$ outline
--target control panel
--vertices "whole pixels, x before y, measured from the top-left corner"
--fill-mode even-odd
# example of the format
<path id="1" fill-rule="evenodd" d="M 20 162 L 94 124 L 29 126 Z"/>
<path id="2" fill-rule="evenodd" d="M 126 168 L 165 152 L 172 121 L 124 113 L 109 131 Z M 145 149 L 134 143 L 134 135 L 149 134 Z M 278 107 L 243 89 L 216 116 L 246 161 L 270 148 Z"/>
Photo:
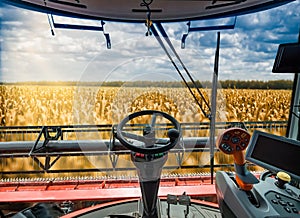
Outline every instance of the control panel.
<path id="1" fill-rule="evenodd" d="M 267 193 L 266 193 L 265 197 L 273 208 L 280 214 L 284 216 L 287 216 L 296 215 L 299 217 L 300 217 L 300 213 L 299 215 L 300 209 L 300 201 L 299 203 L 300 198 L 297 202 L 297 200 L 282 194 L 278 192 L 271 191 Z"/>
<path id="2" fill-rule="evenodd" d="M 234 156 L 235 176 L 220 170 L 216 174 L 216 187 L 219 206 L 223 217 L 263 217 L 267 218 L 282 217 L 300 217 L 300 193 L 299 186 L 293 185 L 291 174 L 295 178 L 299 178 L 297 168 L 298 164 L 293 164 L 297 158 L 299 159 L 299 142 L 295 142 L 284 138 L 256 131 L 250 141 L 250 135 L 246 130 L 238 128 L 231 128 L 224 131 L 217 139 L 217 146 L 223 153 Z M 259 166 L 265 167 L 270 170 L 277 169 L 266 176 L 262 176 L 259 181 L 251 172 L 248 172 L 244 154 L 242 151 L 246 149 L 249 144 L 248 155 L 248 160 L 254 160 L 254 163 L 264 163 Z M 284 152 L 292 155 L 282 156 Z M 274 147 L 278 148 L 274 155 Z M 288 166 L 288 170 L 279 170 L 287 168 Z M 292 156 L 290 160 L 287 156 Z M 293 155 L 297 157 L 293 159 Z M 274 177 L 274 172 L 277 173 Z M 256 159 L 260 161 L 255 162 Z"/>
<path id="3" fill-rule="evenodd" d="M 284 189 L 280 188 L 276 185 L 277 179 L 268 176 L 265 180 L 260 180 L 259 183 L 253 185 L 251 191 L 246 191 L 239 188 L 234 178 L 230 176 L 224 171 L 218 171 L 216 174 L 216 186 L 218 202 L 220 207 L 221 213 L 225 214 L 224 217 L 273 217 L 281 217 L 285 218 L 290 217 L 300 217 L 300 189 L 287 183 Z M 257 201 L 251 201 L 254 196 Z"/>

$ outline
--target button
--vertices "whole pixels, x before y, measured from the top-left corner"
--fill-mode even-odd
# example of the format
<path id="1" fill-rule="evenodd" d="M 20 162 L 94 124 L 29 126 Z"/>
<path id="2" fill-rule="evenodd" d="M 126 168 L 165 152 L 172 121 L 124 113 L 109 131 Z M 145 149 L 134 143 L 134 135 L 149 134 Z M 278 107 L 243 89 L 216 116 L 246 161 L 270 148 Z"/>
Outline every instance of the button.
<path id="1" fill-rule="evenodd" d="M 242 133 L 241 136 L 243 138 L 247 137 L 249 135 L 246 133 Z"/>
<path id="2" fill-rule="evenodd" d="M 177 196 L 175 195 L 168 194 L 167 197 L 167 202 L 168 204 L 172 204 L 176 205 L 177 203 Z"/>
<path id="3" fill-rule="evenodd" d="M 157 158 L 162 157 L 164 154 L 165 153 L 158 153 L 154 155 L 156 159 Z"/>
<path id="4" fill-rule="evenodd" d="M 241 133 L 241 132 L 237 130 L 237 131 L 234 132 L 235 135 L 240 135 Z"/>
<path id="5" fill-rule="evenodd" d="M 231 139 L 232 143 L 236 144 L 240 141 L 239 137 L 234 137 Z"/>
<path id="6" fill-rule="evenodd" d="M 232 152 L 232 148 L 230 147 L 229 147 L 225 150 L 228 152 Z"/>
<path id="7" fill-rule="evenodd" d="M 298 214 L 299 212 L 297 208 L 292 208 L 292 210 L 293 212 Z"/>
<path id="8" fill-rule="evenodd" d="M 155 156 L 151 154 L 146 154 L 148 155 L 144 155 L 146 160 L 150 161 L 154 159 Z"/>
<path id="9" fill-rule="evenodd" d="M 230 136 L 231 135 L 227 133 L 227 135 L 226 133 L 223 137 L 224 140 L 229 140 Z"/>
<path id="10" fill-rule="evenodd" d="M 275 194 L 275 196 L 277 199 L 281 199 L 281 196 L 279 194 Z"/>
<path id="11" fill-rule="evenodd" d="M 281 200 L 277 201 L 283 206 L 287 206 L 287 203 L 285 201 Z"/>
<path id="12" fill-rule="evenodd" d="M 222 148 L 224 152 L 230 152 L 228 153 L 232 152 L 232 149 L 228 144 L 224 143 L 221 145 L 221 149 Z"/>
<path id="13" fill-rule="evenodd" d="M 285 182 L 290 182 L 291 180 L 291 179 L 290 175 L 284 172 L 281 172 L 281 171 L 277 173 L 278 180 L 279 179 L 280 179 Z"/>
<path id="14" fill-rule="evenodd" d="M 294 207 L 295 205 L 291 202 L 287 202 L 288 206 Z"/>
<path id="15" fill-rule="evenodd" d="M 226 149 L 230 146 L 228 145 L 225 143 L 224 143 L 220 146 L 224 149 Z"/>
<path id="16" fill-rule="evenodd" d="M 247 145 L 245 142 L 242 142 L 241 145 L 244 149 Z"/>
<path id="17" fill-rule="evenodd" d="M 238 146 L 236 146 L 236 151 L 240 151 L 242 149 Z"/>
<path id="18" fill-rule="evenodd" d="M 284 207 L 285 210 L 289 213 L 291 213 L 291 209 L 288 207 Z"/>
<path id="19" fill-rule="evenodd" d="M 273 202 L 271 203 L 278 204 L 278 201 L 275 199 L 270 200 Z"/>
<path id="20" fill-rule="evenodd" d="M 136 157 L 144 158 L 145 156 L 145 154 L 140 153 L 136 153 Z"/>
<path id="21" fill-rule="evenodd" d="M 287 188 L 286 191 L 287 193 L 293 196 L 295 194 L 291 189 Z"/>

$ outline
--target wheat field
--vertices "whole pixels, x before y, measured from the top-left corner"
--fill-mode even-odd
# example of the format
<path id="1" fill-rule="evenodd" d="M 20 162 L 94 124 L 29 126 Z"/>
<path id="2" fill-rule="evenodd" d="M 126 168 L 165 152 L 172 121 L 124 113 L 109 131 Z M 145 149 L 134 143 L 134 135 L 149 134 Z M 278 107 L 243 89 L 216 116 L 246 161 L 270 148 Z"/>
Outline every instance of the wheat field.
<path id="1" fill-rule="evenodd" d="M 204 116 L 199 107 L 186 88 L 157 88 L 153 87 L 141 88 L 119 87 L 114 88 L 110 87 L 97 87 L 93 86 L 89 87 L 77 86 L 48 86 L 4 85 L 0 87 L 0 108 L 1 126 L 30 126 L 88 124 L 117 124 L 127 115 L 134 112 L 147 109 L 159 110 L 168 113 L 176 118 L 180 122 L 188 123 L 191 122 L 209 122 L 208 118 Z M 289 112 L 291 95 L 291 90 L 262 90 L 240 89 L 218 89 L 216 121 L 287 121 Z M 17 160 L 2 160 L 1 170 L 9 168 L 18 169 L 28 169 L 34 168 L 32 159 L 26 160 L 21 163 Z M 185 154 L 183 165 L 204 165 L 209 163 L 209 156 L 202 154 Z M 196 131 L 186 130 L 183 135 L 184 137 L 199 136 L 209 136 L 208 130 Z M 220 154 L 216 154 L 216 163 L 225 163 L 233 161 L 230 157 Z M 9 136 L 1 135 L 0 141 L 21 140 L 19 136 Z M 210 89 L 201 89 L 207 101 L 210 102 Z M 91 165 L 95 163 L 87 164 L 85 159 L 76 161 L 77 167 Z M 99 139 L 109 139 L 111 133 L 102 133 L 101 135 L 93 136 Z M 104 158 L 100 162 L 101 167 L 105 167 L 109 165 L 109 158 Z M 208 113 L 208 108 L 193 89 L 204 110 Z M 130 165 L 129 157 L 124 157 L 119 164 Z M 76 135 L 69 135 L 67 139 L 83 139 Z M 57 166 L 66 165 L 70 160 L 63 160 Z M 285 130 L 277 130 L 276 134 L 285 135 Z M 84 139 L 89 138 L 90 136 L 86 135 Z"/>
<path id="2" fill-rule="evenodd" d="M 21 126 L 44 125 L 69 125 L 82 123 L 93 124 L 108 124 L 117 123 L 130 113 L 146 109 L 153 109 L 163 111 L 168 113 L 175 117 L 179 122 L 204 122 L 209 121 L 202 113 L 189 92 L 184 88 L 136 88 L 86 87 L 42 86 L 0 86 L 0 108 L 1 126 Z M 217 120 L 224 121 L 270 121 L 287 120 L 290 106 L 291 90 L 265 90 L 231 89 L 221 89 L 218 94 L 218 110 Z M 209 90 L 202 90 L 208 102 L 210 93 Z"/>

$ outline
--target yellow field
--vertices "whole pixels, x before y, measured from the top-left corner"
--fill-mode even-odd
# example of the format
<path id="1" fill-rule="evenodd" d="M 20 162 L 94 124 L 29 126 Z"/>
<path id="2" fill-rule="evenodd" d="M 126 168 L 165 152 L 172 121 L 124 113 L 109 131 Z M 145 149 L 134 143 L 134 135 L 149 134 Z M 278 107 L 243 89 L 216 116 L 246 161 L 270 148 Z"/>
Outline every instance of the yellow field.
<path id="1" fill-rule="evenodd" d="M 207 122 L 208 120 L 201 112 L 191 95 L 186 88 L 130 88 L 126 87 L 116 88 L 101 87 L 41 86 L 0 86 L 0 108 L 1 126 L 59 125 L 86 124 L 116 124 L 130 113 L 146 109 L 151 109 L 163 111 L 168 113 L 175 117 L 179 122 Z M 218 91 L 217 121 L 287 121 L 289 112 L 291 95 L 291 90 L 253 90 L 225 89 Z M 186 156 L 184 164 L 208 164 L 209 161 L 207 155 L 198 154 L 191 156 Z M 208 136 L 208 131 L 201 131 L 184 131 L 184 137 L 193 136 Z M 14 168 L 21 169 L 28 168 L 32 163 L 32 159 L 21 164 L 14 162 Z M 230 157 L 216 156 L 216 162 L 221 163 L 231 161 Z M 9 160 L 2 160 L 2 170 L 13 163 Z M 20 138 L 6 137 L 2 135 L 0 141 L 15 140 L 21 140 Z M 210 98 L 210 91 L 203 89 L 208 102 Z M 110 134 L 111 133 L 104 133 L 100 137 L 108 140 Z M 77 165 L 87 165 L 82 161 L 76 161 Z M 79 137 L 70 135 L 68 139 L 74 139 Z M 279 130 L 278 134 L 283 135 L 285 130 Z M 108 158 L 102 167 L 108 166 Z M 67 160 L 60 164 L 65 165 Z"/>
<path id="2" fill-rule="evenodd" d="M 46 86 L 0 86 L 0 114 L 2 126 L 59 125 L 64 125 L 84 123 L 89 124 L 106 124 L 117 123 L 128 114 L 145 109 L 151 109 L 160 110 L 169 113 L 181 122 L 200 122 L 209 121 L 204 116 L 186 88 L 132 88 L 80 87 Z M 222 121 L 264 121 L 287 120 L 289 111 L 291 94 L 291 90 L 254 90 L 224 89 L 219 91 L 217 120 Z M 209 90 L 203 90 L 208 99 Z"/>

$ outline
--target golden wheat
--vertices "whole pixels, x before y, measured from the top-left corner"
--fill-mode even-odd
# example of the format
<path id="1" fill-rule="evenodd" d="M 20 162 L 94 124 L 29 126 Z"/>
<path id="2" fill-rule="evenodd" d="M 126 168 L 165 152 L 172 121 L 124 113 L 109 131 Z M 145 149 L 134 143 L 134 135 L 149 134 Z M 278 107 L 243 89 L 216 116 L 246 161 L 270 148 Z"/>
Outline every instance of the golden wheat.
<path id="1" fill-rule="evenodd" d="M 169 113 L 181 122 L 199 122 L 208 121 L 199 108 L 187 90 L 183 88 L 130 88 L 84 87 L 42 86 L 0 86 L 0 114 L 2 126 L 20 126 L 43 125 L 70 125 L 78 123 L 99 124 L 109 124 L 118 122 L 130 113 L 146 109 L 160 110 Z M 264 121 L 287 120 L 290 106 L 291 91 L 287 90 L 251 90 L 225 89 L 219 90 L 218 107 L 218 114 L 217 119 L 221 121 Z M 209 90 L 203 90 L 208 101 L 209 103 Z"/>
<path id="2" fill-rule="evenodd" d="M 204 116 L 199 107 L 186 88 L 156 88 L 152 87 L 144 88 L 135 88 L 121 87 L 117 88 L 99 87 L 53 86 L 11 86 L 5 85 L 0 87 L 0 117 L 2 126 L 62 125 L 83 124 L 116 124 L 129 114 L 138 111 L 148 109 L 158 110 L 166 112 L 173 116 L 180 122 L 209 122 L 208 118 Z M 291 90 L 258 90 L 220 89 L 218 92 L 217 105 L 217 113 L 216 117 L 217 121 L 286 121 L 288 118 L 291 95 Z M 204 165 L 209 163 L 209 154 L 199 154 L 185 156 L 183 164 Z M 33 164 L 31 159 L 22 162 L 9 160 L 2 161 L 3 169 L 9 165 L 16 169 L 31 169 Z M 209 136 L 208 130 L 184 130 L 183 137 L 196 136 Z M 0 135 L 1 141 L 18 140 L 28 140 L 29 138 L 18 135 Z M 90 135 L 86 134 L 84 139 L 95 138 L 109 139 L 111 133 L 102 133 L 95 135 Z M 216 154 L 216 163 L 227 163 L 232 161 L 228 156 L 220 154 Z M 202 89 L 207 101 L 210 102 L 210 90 Z M 80 135 L 76 135 L 71 133 L 65 139 L 82 139 Z M 209 111 L 195 91 L 195 93 L 200 103 L 207 113 Z M 109 165 L 109 159 L 101 161 L 104 163 L 98 167 L 104 167 Z M 75 162 L 84 166 L 85 158 Z M 60 165 L 67 165 L 68 160 L 62 159 Z M 30 139 L 34 141 L 37 135 L 32 135 Z M 280 130 L 278 134 L 284 134 L 284 130 Z M 123 160 L 130 160 L 127 156 Z M 126 162 L 131 166 L 130 161 Z M 171 158 L 173 163 L 175 158 Z"/>

